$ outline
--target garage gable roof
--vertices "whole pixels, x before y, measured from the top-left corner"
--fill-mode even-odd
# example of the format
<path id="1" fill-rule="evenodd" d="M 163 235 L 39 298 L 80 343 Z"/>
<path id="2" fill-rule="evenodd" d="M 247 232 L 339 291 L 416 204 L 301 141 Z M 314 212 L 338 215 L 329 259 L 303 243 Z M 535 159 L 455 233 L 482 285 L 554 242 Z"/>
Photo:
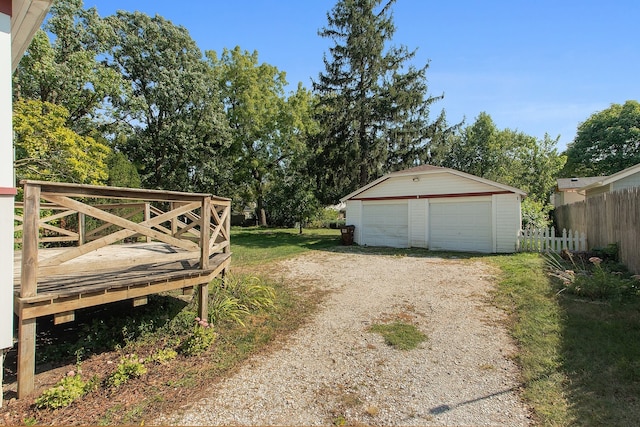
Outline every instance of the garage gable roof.
<path id="1" fill-rule="evenodd" d="M 362 187 L 339 200 L 342 202 L 355 198 L 360 194 L 386 181 L 391 178 L 400 177 L 413 176 L 418 177 L 427 175 L 447 173 L 464 178 L 492 186 L 502 191 L 515 193 L 522 196 L 526 196 L 525 192 L 517 188 L 502 184 L 483 178 L 453 169 L 430 165 L 423 165 L 387 174 Z"/>

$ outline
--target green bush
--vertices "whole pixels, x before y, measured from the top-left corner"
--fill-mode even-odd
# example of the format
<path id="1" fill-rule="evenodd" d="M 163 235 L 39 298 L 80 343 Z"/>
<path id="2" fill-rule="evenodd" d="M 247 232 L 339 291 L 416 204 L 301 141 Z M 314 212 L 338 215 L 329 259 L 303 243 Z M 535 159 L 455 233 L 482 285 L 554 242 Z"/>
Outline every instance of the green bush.
<path id="1" fill-rule="evenodd" d="M 196 356 L 201 354 L 208 350 L 214 342 L 217 335 L 215 334 L 212 323 L 211 325 L 205 320 L 196 317 L 195 319 L 196 323 L 191 333 L 181 345 L 179 349 L 181 353 L 187 356 Z"/>
<path id="2" fill-rule="evenodd" d="M 35 401 L 36 406 L 41 409 L 54 409 L 67 406 L 77 399 L 96 388 L 98 384 L 98 380 L 95 376 L 88 381 L 82 380 L 81 372 L 78 367 L 78 372 L 71 371 L 50 389 L 44 391 Z"/>
<path id="3" fill-rule="evenodd" d="M 140 358 L 134 354 L 129 355 L 129 356 L 121 358 L 116 370 L 111 374 L 107 380 L 107 385 L 113 387 L 118 387 L 124 384 L 131 378 L 137 378 L 147 373 L 147 369 L 144 365 L 144 359 Z"/>
<path id="4" fill-rule="evenodd" d="M 615 264 L 605 264 L 602 258 L 593 256 L 585 260 L 568 253 L 568 260 L 562 260 L 557 254 L 548 254 L 544 257 L 548 274 L 561 280 L 563 288 L 560 290 L 571 294 L 592 299 L 609 300 L 614 300 L 638 294 L 638 282 L 629 277 L 628 273 L 611 269 Z"/>

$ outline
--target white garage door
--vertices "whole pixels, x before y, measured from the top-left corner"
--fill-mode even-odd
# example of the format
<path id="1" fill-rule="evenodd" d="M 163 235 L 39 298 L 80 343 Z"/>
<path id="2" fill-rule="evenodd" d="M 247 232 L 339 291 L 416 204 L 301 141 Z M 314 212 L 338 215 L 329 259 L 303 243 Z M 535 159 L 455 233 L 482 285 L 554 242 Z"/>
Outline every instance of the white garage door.
<path id="1" fill-rule="evenodd" d="M 491 202 L 483 201 L 473 201 L 471 202 L 433 202 L 429 204 L 430 228 L 429 248 L 435 250 L 446 250 L 480 252 L 492 252 Z"/>
<path id="2" fill-rule="evenodd" d="M 384 203 L 374 202 L 363 204 L 362 211 L 362 227 L 361 244 L 372 246 L 408 247 L 408 205 L 405 200 L 404 202 Z"/>

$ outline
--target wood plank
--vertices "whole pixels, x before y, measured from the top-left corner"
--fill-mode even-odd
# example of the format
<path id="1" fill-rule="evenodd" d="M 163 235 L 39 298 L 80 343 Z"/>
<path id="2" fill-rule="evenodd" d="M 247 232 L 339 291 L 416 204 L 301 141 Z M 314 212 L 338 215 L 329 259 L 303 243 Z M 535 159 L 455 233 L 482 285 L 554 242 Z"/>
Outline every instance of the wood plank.
<path id="1" fill-rule="evenodd" d="M 35 349 L 36 327 L 36 319 L 20 317 L 18 325 L 18 342 L 17 393 L 19 399 L 26 397 L 34 391 L 35 363 Z"/>
<path id="2" fill-rule="evenodd" d="M 29 319 L 53 314 L 57 312 L 66 311 L 89 307 L 134 298 L 140 296 L 154 294 L 187 287 L 197 286 L 203 283 L 208 283 L 228 265 L 231 260 L 227 260 L 207 275 L 159 283 L 144 287 L 134 288 L 124 288 L 108 292 L 86 296 L 72 301 L 67 301 L 60 303 L 55 303 L 38 306 L 22 305 L 20 308 L 20 313 L 24 319 Z"/>
<path id="3" fill-rule="evenodd" d="M 144 297 L 138 297 L 133 299 L 133 307 L 138 307 L 144 305 L 146 305 L 148 302 L 148 297 L 146 296 L 142 296 Z"/>
<path id="4" fill-rule="evenodd" d="M 183 201 L 188 202 L 199 201 L 203 197 L 212 197 L 223 202 L 229 200 L 228 199 L 201 193 L 191 193 L 172 191 L 140 189 L 82 184 L 64 183 L 51 182 L 32 180 L 24 180 L 19 183 L 26 186 L 40 186 L 42 193 L 53 193 L 73 197 L 99 197 L 117 199 L 129 199 L 153 201 Z"/>
<path id="5" fill-rule="evenodd" d="M 57 325 L 74 321 L 75 319 L 75 311 L 69 311 L 65 312 L 59 313 L 54 314 L 54 324 Z"/>
<path id="6" fill-rule="evenodd" d="M 77 201 L 67 197 L 44 194 L 43 198 L 57 202 L 64 206 L 70 206 L 77 210 L 93 217 L 119 226 L 134 232 L 131 235 L 138 233 L 187 250 L 196 250 L 199 248 L 190 241 L 181 240 L 155 230 L 143 223 L 137 223 L 125 219 L 118 216 L 101 210 Z M 154 224 L 157 225 L 163 221 Z M 168 213 L 175 212 L 173 210 Z M 155 220 L 160 217 L 156 217 Z"/>
<path id="7" fill-rule="evenodd" d="M 42 262 L 43 266 L 57 265 L 105 246 L 131 236 L 138 232 L 130 230 L 121 230 L 110 235 L 86 244 L 80 247 L 70 249 L 58 255 L 47 259 Z M 194 206 L 198 206 L 198 203 L 193 203 L 176 209 L 175 211 L 169 212 L 146 221 L 140 224 L 146 226 L 153 226 L 162 223 L 173 215 L 179 215 L 184 212 L 191 210 Z M 193 250 L 191 248 L 187 250 Z"/>
<path id="8" fill-rule="evenodd" d="M 200 234 L 200 251 L 201 249 L 200 268 L 203 269 L 207 269 L 209 262 L 209 250 L 210 228 L 211 207 L 210 203 L 210 199 L 208 197 L 202 199 L 201 215 Z"/>
<path id="9" fill-rule="evenodd" d="M 40 276 L 46 276 L 66 274 L 88 271 L 100 272 L 103 271 L 110 271 L 135 266 L 149 266 L 150 268 L 159 263 L 174 262 L 178 261 L 197 262 L 199 259 L 198 254 L 194 252 L 177 252 L 173 253 L 162 254 L 154 253 L 156 254 L 133 255 L 127 258 L 116 260 L 110 259 L 108 263 L 101 264 L 97 265 L 89 263 L 81 263 L 40 267 L 38 271 Z"/>
<path id="10" fill-rule="evenodd" d="M 28 297 L 36 295 L 38 278 L 38 242 L 39 230 L 38 226 L 40 197 L 41 195 L 39 187 L 27 186 L 24 190 L 24 199 L 25 203 L 24 214 L 24 222 L 23 241 L 21 265 L 20 297 Z"/>

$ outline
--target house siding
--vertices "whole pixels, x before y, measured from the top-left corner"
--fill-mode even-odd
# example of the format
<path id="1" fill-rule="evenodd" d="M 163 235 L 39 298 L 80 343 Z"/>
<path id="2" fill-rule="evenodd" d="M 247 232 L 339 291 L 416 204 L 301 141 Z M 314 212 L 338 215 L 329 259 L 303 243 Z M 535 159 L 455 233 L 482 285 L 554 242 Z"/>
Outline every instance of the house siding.
<path id="1" fill-rule="evenodd" d="M 423 195 L 429 195 L 467 193 L 487 192 L 496 191 L 496 187 L 481 182 L 475 181 L 449 173 L 434 173 L 426 175 L 420 175 L 417 182 L 413 181 L 414 176 L 409 176 L 391 177 L 375 186 L 357 195 L 356 198 L 370 198 L 396 196 L 395 197 Z"/>
<path id="2" fill-rule="evenodd" d="M 521 226 L 520 196 L 513 194 L 508 194 L 504 195 L 494 195 L 492 198 L 494 217 L 494 235 L 495 242 L 494 251 L 498 253 L 513 253 L 516 249 L 517 234 Z"/>
<path id="3" fill-rule="evenodd" d="M 619 180 L 611 183 L 611 191 L 616 191 L 628 188 L 640 187 L 640 172 L 634 174 Z"/>
<path id="4" fill-rule="evenodd" d="M 416 199 L 416 200 L 411 199 L 409 202 L 409 245 L 412 247 L 417 247 L 426 248 L 428 240 L 427 235 L 428 225 L 427 225 L 429 201 L 424 199 L 420 200 Z"/>
<path id="5" fill-rule="evenodd" d="M 347 225 L 351 225 L 355 226 L 354 235 L 354 242 L 361 245 L 362 229 L 362 201 L 356 200 L 348 200 L 346 203 L 346 216 L 345 220 Z"/>

